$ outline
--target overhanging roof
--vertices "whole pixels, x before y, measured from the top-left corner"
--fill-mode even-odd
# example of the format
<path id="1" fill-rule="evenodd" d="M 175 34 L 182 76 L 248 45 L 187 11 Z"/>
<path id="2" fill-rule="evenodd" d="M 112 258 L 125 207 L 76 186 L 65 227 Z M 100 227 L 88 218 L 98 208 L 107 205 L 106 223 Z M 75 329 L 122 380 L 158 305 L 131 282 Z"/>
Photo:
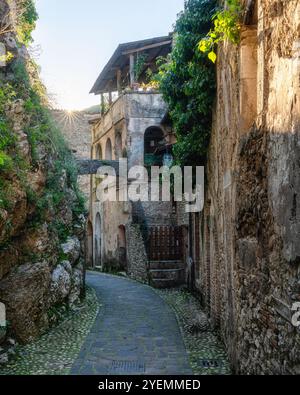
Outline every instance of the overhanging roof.
<path id="1" fill-rule="evenodd" d="M 110 90 L 115 91 L 117 90 L 117 70 L 123 70 L 129 66 L 129 57 L 131 53 L 135 53 L 142 52 L 148 54 L 147 62 L 150 63 L 160 56 L 165 56 L 170 52 L 172 44 L 172 33 L 170 35 L 122 44 L 120 44 L 109 61 L 103 69 L 90 92 L 91 93 L 98 94 L 107 92 L 107 84 L 111 82 Z"/>

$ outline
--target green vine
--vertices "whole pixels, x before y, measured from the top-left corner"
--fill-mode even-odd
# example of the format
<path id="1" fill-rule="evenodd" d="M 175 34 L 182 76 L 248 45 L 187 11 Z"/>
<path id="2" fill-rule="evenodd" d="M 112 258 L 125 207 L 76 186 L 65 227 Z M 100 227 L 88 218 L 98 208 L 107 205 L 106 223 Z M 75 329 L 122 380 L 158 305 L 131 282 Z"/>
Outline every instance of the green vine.
<path id="1" fill-rule="evenodd" d="M 240 39 L 240 22 L 241 7 L 240 0 L 227 0 L 226 6 L 222 9 L 217 11 L 214 15 L 212 19 L 213 23 L 213 28 L 209 32 L 205 38 L 201 39 L 198 45 L 199 50 L 204 53 L 208 54 L 208 58 L 215 64 L 217 58 L 216 47 L 220 42 L 229 41 L 234 44 L 238 44 Z"/>
<path id="2" fill-rule="evenodd" d="M 216 0 L 186 0 L 184 11 L 179 15 L 175 27 L 175 33 L 173 49 L 168 59 L 159 59 L 159 72 L 155 78 L 169 108 L 169 113 L 177 140 L 173 152 L 177 164 L 184 165 L 191 165 L 204 163 L 209 143 L 212 123 L 212 109 L 216 93 L 215 68 L 205 55 L 196 49 L 199 42 L 205 35 L 211 25 L 211 19 L 216 11 Z"/>
<path id="3" fill-rule="evenodd" d="M 134 72 L 136 81 L 139 79 L 144 70 L 146 61 L 147 59 L 147 55 L 145 54 L 138 54 L 136 60 L 134 67 Z"/>

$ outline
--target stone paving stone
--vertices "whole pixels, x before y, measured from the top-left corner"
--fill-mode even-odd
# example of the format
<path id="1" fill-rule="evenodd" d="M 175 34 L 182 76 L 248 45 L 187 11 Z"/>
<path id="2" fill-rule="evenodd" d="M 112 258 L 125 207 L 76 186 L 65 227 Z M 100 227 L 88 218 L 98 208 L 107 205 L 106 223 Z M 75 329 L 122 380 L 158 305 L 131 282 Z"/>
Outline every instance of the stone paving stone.
<path id="1" fill-rule="evenodd" d="M 190 366 L 187 354 L 175 314 L 169 306 L 151 288 L 128 279 L 97 273 L 88 273 L 87 280 L 88 285 L 94 288 L 104 307 L 100 311 L 86 342 L 89 346 L 84 346 L 71 371 L 72 375 L 118 374 L 129 374 L 121 369 L 125 363 L 135 366 L 134 362 L 146 365 L 144 374 L 148 375 L 173 374 L 184 375 L 193 373 Z M 112 373 L 110 368 L 114 362 L 116 366 Z M 130 374 L 140 375 L 140 372 L 129 371 Z M 173 357 L 169 358 L 169 351 L 174 351 Z M 98 355 L 99 360 L 95 361 Z"/>
<path id="2" fill-rule="evenodd" d="M 43 336 L 32 343 L 24 346 L 19 345 L 16 350 L 16 357 L 4 366 L 0 367 L 0 375 L 68 375 L 81 349 L 81 356 L 85 356 L 90 349 L 90 344 L 86 343 L 84 347 L 82 346 L 97 316 L 100 307 L 99 302 L 93 290 L 88 289 L 86 301 L 75 311 L 70 312 L 60 324 L 50 330 Z"/>
<path id="3" fill-rule="evenodd" d="M 199 302 L 193 295 L 183 288 L 182 289 L 160 290 L 156 291 L 173 309 L 176 313 L 183 335 L 189 358 L 194 374 L 199 375 L 231 375 L 231 369 L 223 343 L 220 340 L 217 332 L 212 330 L 209 326 L 207 316 L 203 311 Z M 220 367 L 207 367 L 203 366 L 203 362 L 211 362 L 218 361 Z M 195 331 L 194 325 L 195 319 L 195 312 L 199 313 L 200 318 L 198 324 L 199 331 Z M 169 355 L 173 359 L 177 359 L 177 353 L 169 350 Z"/>

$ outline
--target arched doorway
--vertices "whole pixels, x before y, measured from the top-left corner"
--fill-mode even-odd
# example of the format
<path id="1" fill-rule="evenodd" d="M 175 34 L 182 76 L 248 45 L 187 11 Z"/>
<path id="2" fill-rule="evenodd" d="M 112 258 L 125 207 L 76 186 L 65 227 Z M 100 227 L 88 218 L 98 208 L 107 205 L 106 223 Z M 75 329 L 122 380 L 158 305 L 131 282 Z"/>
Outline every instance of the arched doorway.
<path id="1" fill-rule="evenodd" d="M 158 127 L 151 127 L 146 130 L 144 138 L 144 161 L 146 166 L 153 166 L 158 165 L 158 166 L 162 165 L 163 161 L 164 136 L 163 131 Z"/>
<path id="2" fill-rule="evenodd" d="M 96 267 L 100 267 L 102 266 L 101 251 L 101 218 L 99 213 L 97 213 L 95 223 L 95 228 L 94 247 L 94 266 Z"/>
<path id="3" fill-rule="evenodd" d="M 108 139 L 106 144 L 105 155 L 105 159 L 108 160 L 112 160 L 112 144 L 110 139 Z"/>

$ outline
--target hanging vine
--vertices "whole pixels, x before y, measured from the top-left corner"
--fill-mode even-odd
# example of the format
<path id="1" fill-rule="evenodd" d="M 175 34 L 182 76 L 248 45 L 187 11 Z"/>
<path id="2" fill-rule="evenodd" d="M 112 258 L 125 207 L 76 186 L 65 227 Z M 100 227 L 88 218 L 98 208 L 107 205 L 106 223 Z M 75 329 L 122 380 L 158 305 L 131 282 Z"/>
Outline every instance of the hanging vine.
<path id="1" fill-rule="evenodd" d="M 213 23 L 213 28 L 209 32 L 206 37 L 200 40 L 198 47 L 200 51 L 208 55 L 208 58 L 215 64 L 217 57 L 217 46 L 220 42 L 229 41 L 234 44 L 238 44 L 240 39 L 240 25 L 241 7 L 240 0 L 227 0 L 225 8 L 219 10 L 214 14 L 212 19 Z"/>
<path id="2" fill-rule="evenodd" d="M 173 150 L 177 164 L 192 165 L 205 161 L 207 150 L 209 144 L 212 121 L 212 110 L 216 92 L 215 68 L 205 55 L 197 50 L 197 46 L 211 26 L 211 19 L 216 11 L 216 1 L 208 0 L 186 0 L 184 11 L 180 14 L 176 23 L 173 49 L 168 59 L 159 59 L 159 73 L 155 78 L 169 108 L 169 112 L 176 135 L 177 141 Z"/>

